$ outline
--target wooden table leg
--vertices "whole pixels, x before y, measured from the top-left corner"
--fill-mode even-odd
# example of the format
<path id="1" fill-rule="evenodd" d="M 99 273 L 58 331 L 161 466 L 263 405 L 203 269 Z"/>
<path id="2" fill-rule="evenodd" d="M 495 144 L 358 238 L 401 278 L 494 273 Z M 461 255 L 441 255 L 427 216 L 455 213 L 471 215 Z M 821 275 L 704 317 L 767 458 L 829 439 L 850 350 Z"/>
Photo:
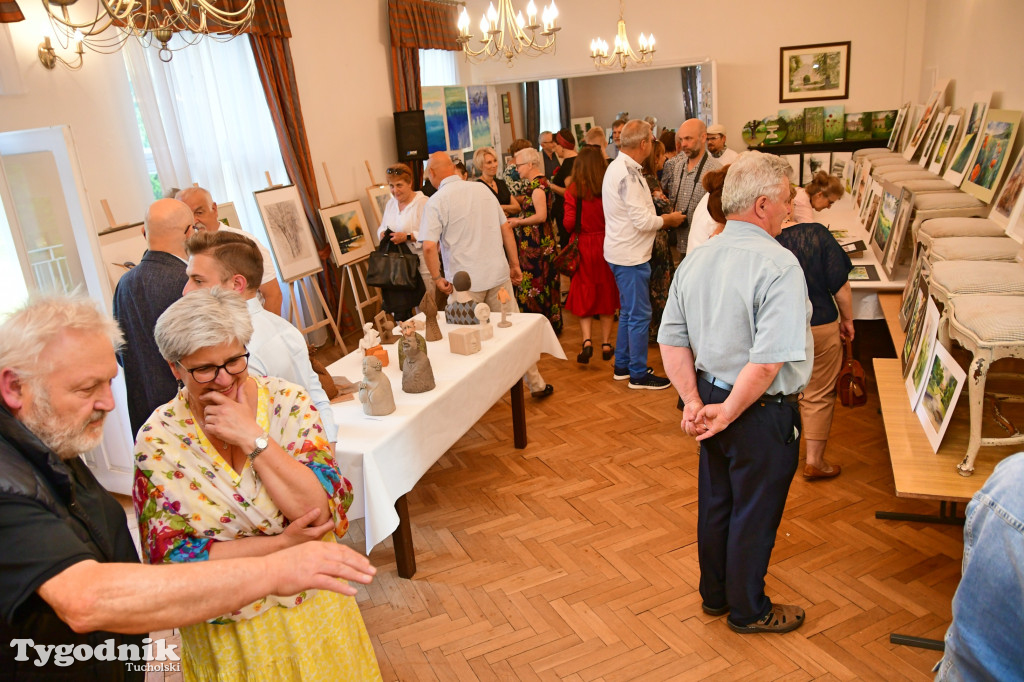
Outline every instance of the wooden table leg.
<path id="1" fill-rule="evenodd" d="M 527 446 L 527 438 L 524 395 L 524 385 L 521 377 L 511 388 L 511 402 L 514 438 L 514 447 L 521 450 Z"/>
<path id="2" fill-rule="evenodd" d="M 395 508 L 399 518 L 399 523 L 392 536 L 398 575 L 403 578 L 409 579 L 413 577 L 416 571 L 415 550 L 413 544 L 406 494 L 396 499 Z"/>

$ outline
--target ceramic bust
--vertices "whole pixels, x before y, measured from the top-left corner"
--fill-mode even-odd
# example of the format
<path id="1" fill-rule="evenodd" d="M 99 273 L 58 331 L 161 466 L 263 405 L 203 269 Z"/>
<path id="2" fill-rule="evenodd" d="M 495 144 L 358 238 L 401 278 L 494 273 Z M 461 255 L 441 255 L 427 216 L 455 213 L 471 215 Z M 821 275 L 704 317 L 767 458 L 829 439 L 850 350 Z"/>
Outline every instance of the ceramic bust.
<path id="1" fill-rule="evenodd" d="M 442 335 L 437 318 L 438 308 L 436 300 L 436 288 L 435 290 L 426 292 L 419 305 L 419 310 L 425 315 L 425 326 L 424 335 L 426 341 L 437 341 L 442 339 Z"/>
<path id="2" fill-rule="evenodd" d="M 480 330 L 481 340 L 488 340 L 493 338 L 493 328 L 490 322 L 490 307 L 485 303 L 481 302 L 475 306 L 474 311 L 476 317 L 479 322 Z"/>
<path id="3" fill-rule="evenodd" d="M 363 379 L 358 385 L 358 395 L 365 414 L 373 416 L 382 416 L 394 412 L 396 408 L 390 381 L 382 371 L 383 366 L 379 358 L 371 355 L 363 358 Z"/>
<path id="4" fill-rule="evenodd" d="M 475 303 L 470 293 L 471 283 L 470 276 L 464 271 L 455 272 L 452 281 L 455 290 L 449 297 L 445 310 L 446 322 L 453 325 L 473 325 L 480 324 L 474 313 Z"/>
<path id="5" fill-rule="evenodd" d="M 400 369 L 404 370 L 405 356 L 406 358 L 404 340 L 408 340 L 416 344 L 422 351 L 425 356 L 427 353 L 427 347 L 425 338 L 416 332 L 413 320 L 407 320 L 399 323 L 402 334 L 402 339 L 400 339 L 398 344 L 399 360 L 399 365 Z"/>
<path id="6" fill-rule="evenodd" d="M 404 337 L 400 342 L 404 352 L 404 365 L 402 375 L 402 390 L 407 393 L 421 393 L 429 391 L 435 388 L 435 382 L 430 362 L 425 351 L 420 349 L 415 339 Z"/>

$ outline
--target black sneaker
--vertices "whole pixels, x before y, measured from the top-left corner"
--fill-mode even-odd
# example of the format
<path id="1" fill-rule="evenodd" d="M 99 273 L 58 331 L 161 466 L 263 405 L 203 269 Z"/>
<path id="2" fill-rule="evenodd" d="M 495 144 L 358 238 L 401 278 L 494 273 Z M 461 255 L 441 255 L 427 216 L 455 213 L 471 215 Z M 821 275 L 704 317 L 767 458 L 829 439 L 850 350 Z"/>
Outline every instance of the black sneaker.
<path id="1" fill-rule="evenodd" d="M 671 387 L 671 380 L 654 374 L 652 369 L 648 368 L 647 372 L 641 379 L 630 379 L 628 388 L 633 389 L 663 390 Z"/>
<path id="2" fill-rule="evenodd" d="M 613 379 L 618 381 L 630 379 L 630 375 L 628 369 L 615 366 L 613 372 Z"/>

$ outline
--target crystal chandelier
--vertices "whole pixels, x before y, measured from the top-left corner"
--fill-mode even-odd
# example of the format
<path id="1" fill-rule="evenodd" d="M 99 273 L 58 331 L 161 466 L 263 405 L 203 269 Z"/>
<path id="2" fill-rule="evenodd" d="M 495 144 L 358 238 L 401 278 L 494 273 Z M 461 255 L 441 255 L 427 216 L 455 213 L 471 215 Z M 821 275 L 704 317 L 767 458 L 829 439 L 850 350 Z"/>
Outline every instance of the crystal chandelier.
<path id="1" fill-rule="evenodd" d="M 631 64 L 646 66 L 653 62 L 653 57 L 655 41 L 653 34 L 648 37 L 641 33 L 639 37 L 639 55 L 633 51 L 626 34 L 625 23 L 623 17 L 623 0 L 619 0 L 620 9 L 617 27 L 617 34 L 614 40 L 614 49 L 610 55 L 608 51 L 609 46 L 607 42 L 600 38 L 591 41 L 591 56 L 597 68 L 618 69 L 624 70 Z"/>
<path id="2" fill-rule="evenodd" d="M 508 66 L 512 67 L 512 61 L 517 55 L 534 56 L 554 51 L 556 34 L 560 29 L 556 24 L 558 11 L 553 0 L 544 9 L 538 24 L 537 10 L 534 0 L 530 0 L 526 10 L 528 15 L 525 19 L 521 10 L 516 13 L 510 0 L 498 0 L 498 10 L 492 2 L 480 22 L 480 49 L 473 50 L 469 43 L 474 36 L 469 33 L 470 21 L 469 15 L 464 5 L 457 23 L 459 34 L 456 39 L 469 61 L 481 62 L 491 58 L 505 58 Z"/>
<path id="3" fill-rule="evenodd" d="M 70 9 L 78 0 L 42 0 L 55 33 L 64 48 L 74 41 L 79 55 L 83 45 L 96 52 L 109 53 L 119 50 L 129 37 L 133 37 L 145 46 L 152 45 L 154 41 L 160 44 L 159 56 L 162 61 L 171 61 L 172 54 L 168 42 L 177 33 L 185 44 L 174 49 L 194 44 L 208 35 L 216 39 L 229 39 L 243 32 L 250 25 L 254 12 L 254 1 L 223 3 L 238 9 L 217 8 L 216 0 L 95 0 L 95 11 L 87 10 L 72 16 Z"/>

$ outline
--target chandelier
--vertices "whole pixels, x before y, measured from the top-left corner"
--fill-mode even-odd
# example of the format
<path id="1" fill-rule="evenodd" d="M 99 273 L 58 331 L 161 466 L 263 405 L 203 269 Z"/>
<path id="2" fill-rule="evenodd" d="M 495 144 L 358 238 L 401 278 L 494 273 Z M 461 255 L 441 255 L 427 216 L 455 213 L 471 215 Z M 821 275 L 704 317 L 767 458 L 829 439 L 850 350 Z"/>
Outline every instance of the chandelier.
<path id="1" fill-rule="evenodd" d="M 560 29 L 556 24 L 558 12 L 554 0 L 544 8 L 539 24 L 534 0 L 530 0 L 526 8 L 527 14 L 525 19 L 521 10 L 517 14 L 510 0 L 498 0 L 498 10 L 492 2 L 479 24 L 481 33 L 479 50 L 470 48 L 470 41 L 474 36 L 469 33 L 470 20 L 467 8 L 463 7 L 457 23 L 459 34 L 456 39 L 469 61 L 481 62 L 491 58 L 506 58 L 508 67 L 512 67 L 512 61 L 517 55 L 534 56 L 554 51 L 556 34 Z M 538 42 L 538 36 L 543 40 Z"/>
<path id="2" fill-rule="evenodd" d="M 129 37 L 133 37 L 147 47 L 156 42 L 160 44 L 159 55 L 160 61 L 169 62 L 172 56 L 171 50 L 194 44 L 208 35 L 216 39 L 229 40 L 244 31 L 250 25 L 254 12 L 254 0 L 228 0 L 222 4 L 234 9 L 218 8 L 215 0 L 95 0 L 95 11 L 87 10 L 73 17 L 70 9 L 78 0 L 42 0 L 55 35 L 64 48 L 74 41 L 81 61 L 82 45 L 96 52 L 111 53 L 120 49 Z M 185 44 L 173 49 L 167 45 L 176 33 Z M 45 51 L 52 55 L 53 51 L 48 36 L 44 41 Z M 44 50 L 41 45 L 40 59 Z"/>
<path id="3" fill-rule="evenodd" d="M 626 34 L 625 23 L 623 17 L 623 0 L 619 0 L 620 9 L 617 27 L 617 34 L 614 40 L 614 49 L 610 55 L 608 51 L 610 45 L 600 37 L 591 41 L 591 56 L 597 68 L 615 69 L 620 67 L 623 71 L 631 64 L 646 66 L 653 62 L 653 57 L 655 41 L 653 34 L 648 37 L 641 33 L 639 37 L 639 56 L 632 48 Z"/>

